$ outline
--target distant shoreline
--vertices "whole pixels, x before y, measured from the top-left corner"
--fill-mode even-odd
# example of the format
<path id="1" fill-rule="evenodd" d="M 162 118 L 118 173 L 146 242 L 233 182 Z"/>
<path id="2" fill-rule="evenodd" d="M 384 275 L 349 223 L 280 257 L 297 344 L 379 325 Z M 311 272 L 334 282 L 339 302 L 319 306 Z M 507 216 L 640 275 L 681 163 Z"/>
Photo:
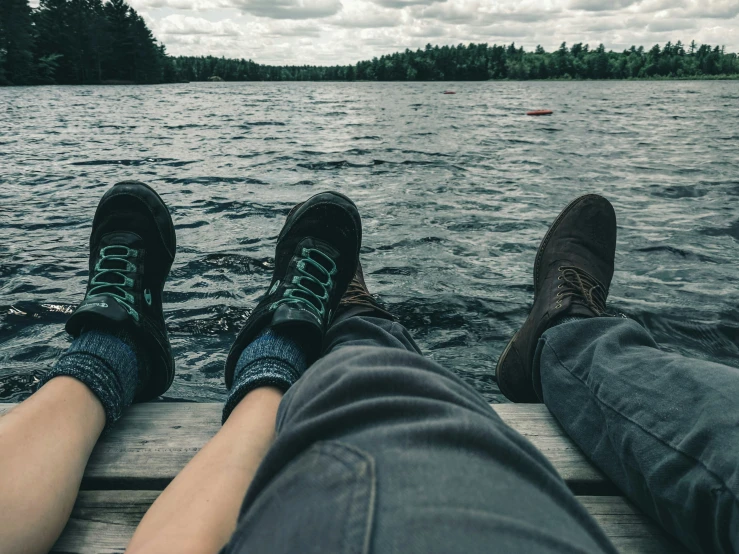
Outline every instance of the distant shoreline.
<path id="1" fill-rule="evenodd" d="M 414 50 L 408 49 L 365 59 L 349 64 L 325 65 L 276 65 L 259 63 L 249 59 L 211 56 L 171 56 L 154 37 L 143 18 L 123 0 L 108 3 L 105 10 L 98 10 L 96 2 L 75 4 L 77 23 L 59 32 L 56 22 L 65 20 L 68 0 L 43 2 L 33 9 L 27 0 L 14 0 L 0 16 L 0 29 L 5 21 L 13 21 L 13 31 L 0 46 L 0 85 L 77 85 L 152 84 L 194 82 L 288 82 L 297 81 L 320 82 L 427 82 L 645 80 L 739 80 L 739 55 L 719 45 L 674 42 L 648 47 L 634 45 L 621 51 L 607 50 L 603 44 L 593 47 L 586 43 L 562 44 L 550 52 L 540 45 L 530 50 L 515 44 L 460 43 L 455 45 L 428 45 Z"/>
<path id="2" fill-rule="evenodd" d="M 662 76 L 648 77 L 610 78 L 595 79 L 591 78 L 568 78 L 556 77 L 541 79 L 519 79 L 507 78 L 480 80 L 416 80 L 412 81 L 404 80 L 385 80 L 381 81 L 375 80 L 357 79 L 349 81 L 338 79 L 304 79 L 282 80 L 224 80 L 214 81 L 209 79 L 175 82 L 145 83 L 138 83 L 131 81 L 107 81 L 96 83 L 74 84 L 55 84 L 47 83 L 35 85 L 14 85 L 10 84 L 0 85 L 0 88 L 34 87 L 41 86 L 65 86 L 73 87 L 96 86 L 145 86 L 176 85 L 196 83 L 207 83 L 215 85 L 226 83 L 317 83 L 321 82 L 326 83 L 483 83 L 506 82 L 638 82 L 667 81 L 724 81 L 739 80 L 739 74 L 732 75 L 717 75 L 666 77 Z"/>
<path id="3" fill-rule="evenodd" d="M 374 80 L 354 80 L 350 81 L 338 79 L 326 79 L 264 80 L 223 80 L 219 81 L 199 80 L 176 82 L 146 83 L 137 83 L 129 81 L 120 81 L 79 84 L 49 84 L 25 85 L 0 85 L 0 89 L 5 88 L 35 87 L 52 86 L 77 87 L 103 86 L 107 87 L 128 86 L 147 87 L 165 85 L 177 85 L 197 83 L 208 83 L 214 85 L 229 83 L 389 83 L 467 83 L 528 82 L 641 82 L 668 81 L 728 81 L 739 80 L 739 74 L 734 75 L 718 75 L 671 77 L 615 78 L 592 79 L 588 78 L 565 78 L 557 77 L 542 79 L 513 79 L 509 78 L 480 80 L 386 80 L 382 81 Z"/>

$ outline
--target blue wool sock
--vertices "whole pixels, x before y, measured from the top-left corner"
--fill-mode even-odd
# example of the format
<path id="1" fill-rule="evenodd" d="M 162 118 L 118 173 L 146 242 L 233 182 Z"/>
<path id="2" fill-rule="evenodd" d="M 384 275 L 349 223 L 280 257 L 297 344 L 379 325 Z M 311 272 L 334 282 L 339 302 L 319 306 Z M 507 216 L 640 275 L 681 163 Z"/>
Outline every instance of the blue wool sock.
<path id="1" fill-rule="evenodd" d="M 104 408 L 106 416 L 106 429 L 110 428 L 121 416 L 123 409 L 131 405 L 136 391 L 139 375 L 137 357 L 131 337 L 125 333 L 111 334 L 99 331 L 92 330 L 83 332 L 60 358 L 39 384 L 39 388 L 54 377 L 63 376 L 71 376 L 82 382 L 98 397 Z"/>
<path id="2" fill-rule="evenodd" d="M 307 368 L 307 360 L 303 349 L 298 342 L 292 339 L 286 334 L 268 328 L 263 331 L 244 349 L 235 367 L 233 384 L 231 388 L 224 407 L 222 421 L 225 422 L 231 412 L 247 393 L 262 386 L 272 386 L 285 391 L 294 384 Z"/>

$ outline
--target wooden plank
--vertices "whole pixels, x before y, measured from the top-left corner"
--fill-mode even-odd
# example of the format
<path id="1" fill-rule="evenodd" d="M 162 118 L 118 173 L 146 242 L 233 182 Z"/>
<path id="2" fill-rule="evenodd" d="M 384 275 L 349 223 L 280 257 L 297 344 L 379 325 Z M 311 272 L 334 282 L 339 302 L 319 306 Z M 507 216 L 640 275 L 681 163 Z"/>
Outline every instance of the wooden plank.
<path id="1" fill-rule="evenodd" d="M 148 403 L 133 406 L 109 434 L 101 438 L 92 453 L 83 481 L 83 488 L 94 489 L 163 489 L 221 427 L 222 404 L 176 403 Z"/>
<path id="2" fill-rule="evenodd" d="M 83 488 L 100 490 L 85 490 L 81 492 L 71 518 L 54 551 L 87 553 L 123 552 L 138 522 L 162 489 L 196 453 L 220 428 L 221 404 L 169 403 L 160 402 L 133 406 L 113 431 L 100 440 L 94 451 L 85 474 Z M 525 436 L 547 456 L 573 490 L 592 494 L 596 491 L 615 492 L 606 478 L 587 461 L 574 443 L 568 438 L 543 405 L 500 404 L 492 406 L 505 422 Z M 593 515 L 620 551 L 627 554 L 682 552 L 660 529 L 624 499 L 616 496 L 580 496 L 580 500 Z M 13 406 L 0 403 L 0 416 Z M 130 490 L 104 490 L 118 488 Z"/>
<path id="3" fill-rule="evenodd" d="M 140 491 L 119 490 L 115 491 L 81 491 L 78 497 L 67 525 L 51 552 L 56 553 L 93 554 L 123 553 L 142 517 L 160 493 L 159 491 Z"/>
<path id="4" fill-rule="evenodd" d="M 213 403 L 184 403 L 152 402 L 131 407 L 112 431 L 101 438 L 94 450 L 86 470 L 82 485 L 83 489 L 105 489 L 162 490 L 185 465 L 220 428 L 222 405 Z M 491 405 L 505 422 L 522 434 L 541 450 L 576 494 L 617 494 L 616 490 L 607 478 L 587 460 L 579 449 L 564 433 L 545 406 L 538 404 L 495 404 Z M 13 405 L 0 403 L 0 414 Z"/>
<path id="5" fill-rule="evenodd" d="M 135 529 L 138 522 L 159 493 L 155 491 L 82 491 L 75 505 L 70 521 L 52 552 L 88 554 L 123 552 Z M 610 497 L 592 496 L 578 498 L 592 514 L 622 554 L 678 554 L 686 552 L 669 538 L 653 523 L 621 497 Z"/>
<path id="6" fill-rule="evenodd" d="M 617 496 L 579 496 L 578 499 L 598 523 L 619 551 L 624 554 L 663 554 L 667 553 L 684 554 L 690 552 L 677 541 L 663 531 L 658 524 L 645 515 L 625 498 Z"/>
<path id="7" fill-rule="evenodd" d="M 543 404 L 509 404 L 491 404 L 504 422 L 524 436 L 545 455 L 575 494 L 600 495 L 617 495 L 618 491 L 608 478 L 587 459 L 579 448 L 564 432 L 562 428 L 549 411 Z"/>

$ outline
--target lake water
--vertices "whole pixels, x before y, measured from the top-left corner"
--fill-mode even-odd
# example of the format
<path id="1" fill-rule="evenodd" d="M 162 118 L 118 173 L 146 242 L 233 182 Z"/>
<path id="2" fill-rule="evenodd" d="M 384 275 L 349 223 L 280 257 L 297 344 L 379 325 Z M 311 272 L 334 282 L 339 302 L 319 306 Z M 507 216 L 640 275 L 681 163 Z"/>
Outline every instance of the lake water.
<path id="1" fill-rule="evenodd" d="M 510 336 L 524 320 L 532 299 L 532 265 L 537 246 L 551 221 L 572 198 L 587 192 L 603 193 L 615 205 L 619 222 L 618 252 L 610 305 L 646 325 L 664 349 L 737 366 L 739 358 L 739 82 L 287 83 L 208 83 L 131 87 L 0 88 L 0 400 L 18 400 L 28 394 L 34 382 L 69 344 L 62 324 L 86 289 L 89 228 L 99 197 L 116 181 L 134 178 L 151 183 L 170 207 L 177 230 L 179 250 L 165 291 L 166 315 L 178 371 L 167 398 L 215 402 L 224 399 L 223 364 L 229 345 L 270 278 L 275 239 L 291 206 L 321 190 L 334 189 L 349 195 L 358 204 L 364 223 L 363 263 L 369 285 L 411 331 L 427 355 L 458 373 L 492 401 L 505 401 L 493 381 L 495 363 Z M 553 117 L 525 117 L 526 110 L 554 109 Z"/>

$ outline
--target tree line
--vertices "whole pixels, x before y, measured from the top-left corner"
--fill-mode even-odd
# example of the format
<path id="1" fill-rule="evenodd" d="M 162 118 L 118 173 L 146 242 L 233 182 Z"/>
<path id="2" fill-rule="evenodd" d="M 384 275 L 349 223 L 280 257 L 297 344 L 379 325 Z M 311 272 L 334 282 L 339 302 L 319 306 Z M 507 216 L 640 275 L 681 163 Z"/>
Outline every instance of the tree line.
<path id="1" fill-rule="evenodd" d="M 507 46 L 480 44 L 449 46 L 428 46 L 415 51 L 407 50 L 351 65 L 323 66 L 277 66 L 258 64 L 250 60 L 212 57 L 173 57 L 174 73 L 184 80 L 201 81 L 213 78 L 228 81 L 350 81 L 358 80 L 377 81 L 481 80 L 502 79 L 526 80 L 531 79 L 618 79 L 641 78 L 682 78 L 716 76 L 739 76 L 739 55 L 725 52 L 723 47 L 669 42 L 663 47 L 656 45 L 649 50 L 634 46 L 621 52 L 607 51 L 602 44 L 593 50 L 586 44 L 579 43 L 568 47 L 564 42 L 557 51 L 547 52 L 540 46 L 529 52 L 513 44 Z"/>
<path id="2" fill-rule="evenodd" d="M 123 0 L 41 0 L 38 9 L 32 9 L 27 0 L 0 0 L 0 84 L 82 84 L 108 82 L 156 83 L 176 80 L 168 70 L 172 65 L 164 49 L 155 39 L 142 18 Z"/>
<path id="3" fill-rule="evenodd" d="M 462 44 L 454 46 L 428 46 L 415 51 L 407 50 L 351 65 L 321 66 L 279 66 L 259 64 L 249 60 L 207 56 L 196 57 L 168 56 L 163 45 L 154 38 L 141 16 L 123 0 L 41 0 L 38 8 L 32 9 L 27 0 L 0 0 L 0 84 L 90 84 L 110 82 L 157 83 L 216 80 L 235 81 L 424 81 L 432 80 L 553 79 L 690 78 L 724 76 L 739 77 L 739 57 L 718 46 L 672 43 L 646 49 L 634 46 L 621 52 L 607 51 L 602 44 L 593 50 L 586 44 L 562 45 L 552 53 L 539 46 L 531 52 L 515 45 Z"/>

